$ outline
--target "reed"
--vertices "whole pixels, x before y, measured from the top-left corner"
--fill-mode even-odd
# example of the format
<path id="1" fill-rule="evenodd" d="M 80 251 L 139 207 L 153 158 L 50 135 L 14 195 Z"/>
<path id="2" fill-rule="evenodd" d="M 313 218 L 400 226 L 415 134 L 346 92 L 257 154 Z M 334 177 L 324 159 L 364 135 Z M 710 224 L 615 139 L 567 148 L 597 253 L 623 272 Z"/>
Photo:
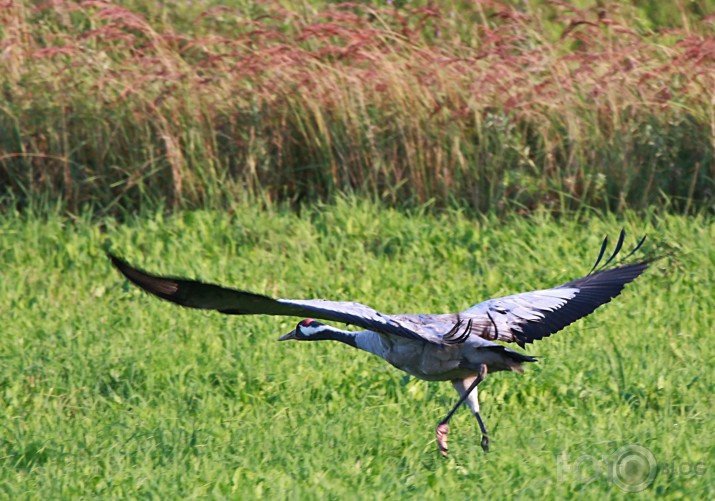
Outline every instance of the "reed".
<path id="1" fill-rule="evenodd" d="M 72 213 L 88 206 L 109 213 L 148 207 L 226 207 L 234 200 L 253 196 L 269 202 L 328 199 L 341 192 L 365 193 L 397 205 L 459 206 L 482 212 L 527 211 L 542 205 L 559 211 L 586 205 L 613 210 L 638 209 L 669 199 L 672 210 L 689 211 L 711 205 L 714 198 L 715 90 L 715 19 L 704 14 L 708 1 L 676 7 L 666 26 L 647 20 L 647 11 L 616 3 L 582 11 L 562 2 L 536 3 L 528 10 L 518 10 L 506 2 L 447 3 L 444 7 L 373 6 L 355 3 L 283 7 L 277 2 L 209 8 L 199 3 L 171 10 L 145 2 L 57 1 L 33 7 L 22 1 L 7 0 L 0 16 L 0 195 L 22 206 L 38 199 L 61 201 Z"/>

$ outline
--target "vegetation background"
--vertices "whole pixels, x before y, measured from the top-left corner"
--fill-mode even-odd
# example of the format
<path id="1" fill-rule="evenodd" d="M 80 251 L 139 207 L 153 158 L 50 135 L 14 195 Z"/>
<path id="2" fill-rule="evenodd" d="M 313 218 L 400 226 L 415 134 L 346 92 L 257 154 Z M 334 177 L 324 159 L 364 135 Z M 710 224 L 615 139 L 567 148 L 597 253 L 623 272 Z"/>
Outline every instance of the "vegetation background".
<path id="1" fill-rule="evenodd" d="M 500 213 L 543 205 L 558 210 L 587 206 L 618 210 L 668 203 L 681 212 L 712 205 L 714 195 L 715 79 L 714 1 L 518 2 L 469 1 L 368 3 L 208 1 L 190 2 L 105 1 L 31 3 L 5 0 L 0 15 L 1 44 L 0 193 L 20 207 L 37 200 L 59 200 L 75 213 L 87 207 L 109 214 L 144 207 L 220 207 L 251 194 L 268 202 L 327 199 L 343 191 L 374 195 L 391 204 L 433 204 Z"/>
<path id="2" fill-rule="evenodd" d="M 604 499 L 629 496 L 629 488 L 669 499 L 715 498 L 714 303 L 715 2 L 708 0 L 606 2 L 514 1 L 377 2 L 265 1 L 0 1 L 0 498 L 21 499 L 89 497 L 351 499 L 528 497 Z M 476 424 L 466 410 L 455 415 L 449 460 L 437 454 L 432 429 L 456 398 L 450 386 L 412 380 L 375 358 L 327 343 L 272 343 L 299 319 L 230 317 L 183 310 L 147 297 L 119 278 L 102 255 L 107 247 L 150 270 L 210 280 L 277 296 L 358 300 L 384 311 L 456 311 L 489 297 L 556 285 L 588 272 L 605 233 L 615 235 L 624 226 L 631 240 L 647 232 L 657 252 L 672 253 L 601 311 L 530 349 L 540 360 L 521 375 L 490 376 L 480 394 L 493 452 L 482 454 Z M 621 451 L 639 452 L 645 447 L 654 459 L 629 472 Z"/>

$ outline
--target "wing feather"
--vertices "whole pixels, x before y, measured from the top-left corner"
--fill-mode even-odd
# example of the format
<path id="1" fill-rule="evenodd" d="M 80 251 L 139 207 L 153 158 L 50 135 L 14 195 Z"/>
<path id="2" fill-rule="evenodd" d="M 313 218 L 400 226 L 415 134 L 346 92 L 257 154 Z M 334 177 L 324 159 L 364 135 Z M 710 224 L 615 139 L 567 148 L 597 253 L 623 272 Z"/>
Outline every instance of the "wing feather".
<path id="1" fill-rule="evenodd" d="M 555 333 L 579 319 L 588 315 L 600 306 L 607 303 L 620 294 L 624 286 L 642 274 L 652 261 L 649 260 L 597 272 L 551 289 L 533 291 L 484 301 L 461 313 L 460 317 L 464 319 L 474 318 L 475 330 L 481 337 L 509 342 L 515 342 L 521 346 L 543 338 Z"/>
<path id="2" fill-rule="evenodd" d="M 338 302 L 319 299 L 304 300 L 276 299 L 267 296 L 188 279 L 153 275 L 133 267 L 123 260 L 108 253 L 111 262 L 128 280 L 147 292 L 163 299 L 185 307 L 218 311 L 225 314 L 242 315 L 256 314 L 307 317 L 345 323 L 382 333 L 431 342 L 394 319 L 380 313 L 372 308 L 356 302 Z"/>
<path id="3" fill-rule="evenodd" d="M 625 286 L 639 276 L 655 259 L 604 269 L 621 251 L 625 234 L 622 230 L 611 257 L 594 273 L 605 252 L 608 240 L 605 238 L 596 263 L 588 275 L 553 288 L 528 292 L 487 300 L 457 314 L 385 315 L 365 305 L 354 302 L 340 302 L 317 299 L 304 300 L 276 299 L 267 296 L 187 279 L 153 275 L 133 267 L 118 257 L 108 254 L 115 267 L 130 281 L 151 294 L 186 307 L 213 310 L 223 313 L 239 315 L 258 314 L 308 317 L 350 324 L 377 332 L 439 345 L 461 344 L 468 341 L 471 333 L 474 342 L 495 341 L 515 342 L 521 346 L 554 334 L 619 295 Z M 643 245 L 644 237 L 626 259 Z"/>

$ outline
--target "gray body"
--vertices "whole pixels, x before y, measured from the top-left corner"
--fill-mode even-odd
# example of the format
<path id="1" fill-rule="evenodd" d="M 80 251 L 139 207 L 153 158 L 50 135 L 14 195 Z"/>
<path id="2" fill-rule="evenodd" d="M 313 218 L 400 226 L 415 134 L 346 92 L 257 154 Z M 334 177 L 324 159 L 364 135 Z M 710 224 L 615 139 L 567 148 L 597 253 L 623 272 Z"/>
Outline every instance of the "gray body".
<path id="1" fill-rule="evenodd" d="M 428 344 L 415 340 L 400 338 L 370 331 L 359 331 L 355 333 L 357 348 L 379 356 L 395 367 L 417 378 L 429 381 L 440 381 L 460 379 L 475 375 L 480 364 L 486 364 L 491 372 L 510 370 L 522 373 L 521 361 L 532 361 L 517 352 L 478 337 L 473 337 L 461 344 L 448 345 L 442 344 Z"/>
<path id="2" fill-rule="evenodd" d="M 310 317 L 353 325 L 365 330 L 359 331 L 342 330 L 308 318 L 300 322 L 293 331 L 280 338 L 309 341 L 334 340 L 377 355 L 399 369 L 415 377 L 430 381 L 450 380 L 460 396 L 459 401 L 437 428 L 437 439 L 441 453 L 446 454 L 447 423 L 458 406 L 465 401 L 474 413 L 482 431 L 482 448 L 487 449 L 487 432 L 480 415 L 476 387 L 486 377 L 487 371 L 521 371 L 523 362 L 535 362 L 535 358 L 507 348 L 499 343 L 515 343 L 521 347 L 550 335 L 592 312 L 618 295 L 626 284 L 638 277 L 653 259 L 610 268 L 606 268 L 621 249 L 624 236 L 622 231 L 615 250 L 609 260 L 595 273 L 607 244 L 605 239 L 597 263 L 588 275 L 553 288 L 526 292 L 480 302 L 462 312 L 451 314 L 408 314 L 386 315 L 360 303 L 312 299 L 308 300 L 276 299 L 262 295 L 193 280 L 153 275 L 133 267 L 117 257 L 110 255 L 111 261 L 126 278 L 151 294 L 186 307 L 214 310 L 231 315 L 259 314 Z M 644 238 L 626 259 L 642 245 Z"/>

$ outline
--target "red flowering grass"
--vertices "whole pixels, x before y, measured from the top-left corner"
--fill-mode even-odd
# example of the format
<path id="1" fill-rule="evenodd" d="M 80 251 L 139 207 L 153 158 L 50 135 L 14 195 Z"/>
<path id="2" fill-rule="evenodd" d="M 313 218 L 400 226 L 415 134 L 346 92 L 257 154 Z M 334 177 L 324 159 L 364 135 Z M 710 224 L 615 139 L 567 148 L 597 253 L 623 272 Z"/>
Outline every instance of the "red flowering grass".
<path id="1" fill-rule="evenodd" d="M 614 209 L 646 206 L 667 198 L 687 210 L 712 203 L 715 172 L 715 40 L 712 17 L 689 17 L 680 29 L 645 30 L 624 6 L 612 5 L 591 11 L 579 11 L 562 2 L 551 2 L 532 12 L 521 12 L 498 2 L 478 2 L 457 11 L 436 8 L 379 8 L 347 3 L 309 12 L 262 2 L 246 13 L 230 7 L 212 8 L 175 22 L 103 1 L 53 1 L 32 8 L 19 1 L 7 0 L 0 16 L 0 80 L 4 103 L 0 113 L 0 183 L 14 201 L 39 197 L 62 198 L 71 211 L 88 204 L 107 210 L 167 202 L 172 206 L 220 205 L 251 192 L 272 201 L 324 198 L 345 190 L 372 194 L 394 203 L 455 203 L 483 211 L 551 205 L 561 209 L 583 204 Z"/>

